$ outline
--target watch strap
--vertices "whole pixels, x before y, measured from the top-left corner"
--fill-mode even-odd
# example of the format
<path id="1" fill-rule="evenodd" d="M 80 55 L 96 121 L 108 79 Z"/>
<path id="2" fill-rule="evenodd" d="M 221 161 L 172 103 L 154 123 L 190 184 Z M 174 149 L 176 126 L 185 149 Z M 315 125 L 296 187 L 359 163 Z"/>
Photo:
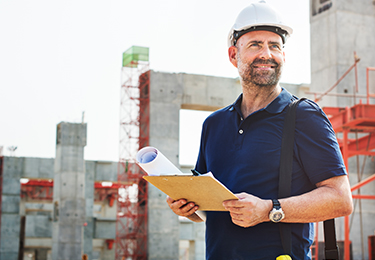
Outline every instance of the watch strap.
<path id="1" fill-rule="evenodd" d="M 273 207 L 275 209 L 280 209 L 281 207 L 281 206 L 280 202 L 276 199 L 272 199 Z"/>

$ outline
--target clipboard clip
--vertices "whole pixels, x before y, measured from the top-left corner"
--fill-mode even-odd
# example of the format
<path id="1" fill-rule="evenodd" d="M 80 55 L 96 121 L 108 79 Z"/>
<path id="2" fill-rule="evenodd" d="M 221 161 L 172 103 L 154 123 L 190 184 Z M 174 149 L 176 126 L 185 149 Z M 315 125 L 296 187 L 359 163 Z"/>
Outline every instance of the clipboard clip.
<path id="1" fill-rule="evenodd" d="M 191 173 L 192 172 L 194 176 L 200 176 L 203 175 L 194 169 L 191 169 Z"/>

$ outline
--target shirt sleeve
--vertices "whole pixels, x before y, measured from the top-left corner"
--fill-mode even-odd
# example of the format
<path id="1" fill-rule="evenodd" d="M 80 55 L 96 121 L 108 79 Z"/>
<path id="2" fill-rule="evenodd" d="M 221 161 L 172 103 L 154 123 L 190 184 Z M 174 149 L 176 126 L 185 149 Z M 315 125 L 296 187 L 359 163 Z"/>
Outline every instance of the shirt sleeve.
<path id="1" fill-rule="evenodd" d="M 195 169 L 196 170 L 201 173 L 205 173 L 208 172 L 205 157 L 205 151 L 204 153 L 205 147 L 205 135 L 207 123 L 206 124 L 207 119 L 206 119 L 202 127 L 200 145 L 198 157 L 196 164 Z"/>
<path id="2" fill-rule="evenodd" d="M 340 149 L 335 133 L 329 120 L 320 107 L 312 101 L 309 100 L 305 102 L 301 102 L 297 110 L 295 141 L 296 156 L 299 163 L 310 180 L 314 184 L 333 177 L 338 176 L 345 175 L 346 173 L 345 167 Z"/>

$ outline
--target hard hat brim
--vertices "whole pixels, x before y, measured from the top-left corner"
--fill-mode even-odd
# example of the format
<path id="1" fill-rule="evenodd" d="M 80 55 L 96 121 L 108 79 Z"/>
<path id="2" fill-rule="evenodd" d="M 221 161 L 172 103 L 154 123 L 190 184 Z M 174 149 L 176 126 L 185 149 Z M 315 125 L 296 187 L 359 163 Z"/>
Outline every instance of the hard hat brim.
<path id="1" fill-rule="evenodd" d="M 248 32 L 253 31 L 260 30 L 264 30 L 273 32 L 279 35 L 282 39 L 283 43 L 283 45 L 293 32 L 293 28 L 284 25 L 282 26 L 274 24 L 255 24 L 257 25 L 253 25 L 241 28 L 234 28 L 233 26 L 229 33 L 228 38 L 228 47 L 235 45 L 235 43 L 240 37 Z M 238 35 L 240 36 L 235 36 L 236 33 L 240 34 Z"/>
<path id="2" fill-rule="evenodd" d="M 253 26 L 244 30 L 238 31 L 234 31 L 233 36 L 233 45 L 236 45 L 237 40 L 243 35 L 249 32 L 254 31 L 267 31 L 272 32 L 279 35 L 282 39 L 284 45 L 285 44 L 287 35 L 288 35 L 288 32 L 284 30 L 279 27 L 269 26 Z"/>

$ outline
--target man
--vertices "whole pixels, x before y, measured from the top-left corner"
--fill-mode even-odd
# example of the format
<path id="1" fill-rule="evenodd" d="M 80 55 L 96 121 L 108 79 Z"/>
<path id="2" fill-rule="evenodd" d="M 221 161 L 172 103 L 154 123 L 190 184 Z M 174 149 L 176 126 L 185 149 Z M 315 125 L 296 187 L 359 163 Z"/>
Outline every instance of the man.
<path id="1" fill-rule="evenodd" d="M 334 132 L 327 118 L 319 107 L 313 102 L 308 100 L 300 103 L 297 110 L 292 177 L 292 196 L 278 200 L 278 185 L 281 139 L 286 108 L 296 98 L 278 85 L 285 59 L 283 45 L 293 30 L 283 23 L 278 13 L 263 1 L 246 8 L 240 13 L 229 35 L 229 48 L 228 52 L 230 61 L 238 70 L 241 79 L 242 93 L 232 105 L 215 112 L 206 119 L 203 125 L 199 155 L 195 169 L 199 172 L 204 173 L 209 171 L 230 190 L 235 193 L 239 200 L 224 201 L 223 205 L 229 211 L 219 212 L 207 212 L 206 229 L 206 259 L 275 259 L 284 253 L 278 224 L 273 222 L 292 223 L 292 259 L 310 259 L 310 246 L 313 240 L 313 227 L 311 223 L 347 215 L 352 212 L 352 202 L 350 188 L 344 165 Z M 182 199 L 176 200 L 167 197 L 167 203 L 176 214 L 197 222 L 202 220 L 196 213 L 200 206 Z M 277 209 L 284 212 L 281 219 L 277 219 L 272 213 Z"/>

